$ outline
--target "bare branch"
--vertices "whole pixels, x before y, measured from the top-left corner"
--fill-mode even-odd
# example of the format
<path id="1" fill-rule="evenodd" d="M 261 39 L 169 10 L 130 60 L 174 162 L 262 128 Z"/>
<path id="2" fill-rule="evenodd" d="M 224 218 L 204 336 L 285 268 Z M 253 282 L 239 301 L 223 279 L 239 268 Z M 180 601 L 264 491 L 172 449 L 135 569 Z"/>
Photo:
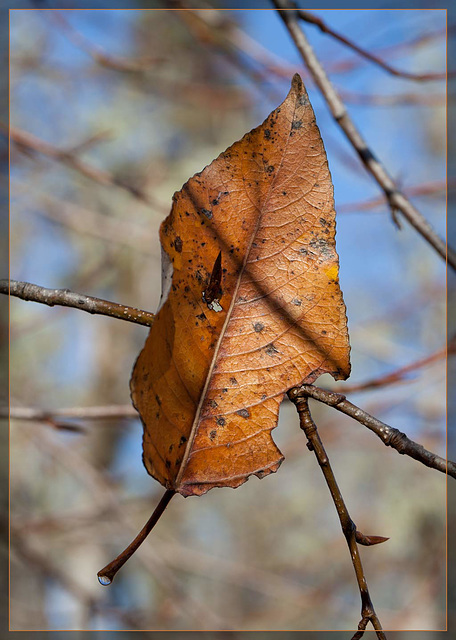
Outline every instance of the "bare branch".
<path id="1" fill-rule="evenodd" d="M 363 628 L 367 627 L 367 621 L 371 622 L 377 633 L 378 640 L 386 640 L 379 620 L 372 603 L 357 544 L 357 538 L 366 544 L 369 537 L 362 534 L 357 535 L 356 526 L 350 516 L 334 475 L 327 455 L 315 424 L 311 416 L 308 404 L 308 397 L 292 392 L 296 389 L 292 389 L 288 395 L 298 410 L 300 425 L 308 440 L 308 449 L 314 452 L 328 486 L 336 508 L 344 535 L 348 545 L 359 588 L 361 599 L 361 610 L 362 618 L 366 623 Z M 379 536 L 373 536 L 375 544 L 386 540 Z"/>
<path id="2" fill-rule="evenodd" d="M 403 433 L 397 429 L 390 426 L 369 414 L 347 400 L 344 395 L 322 389 L 313 385 L 305 384 L 290 391 L 289 396 L 292 401 L 299 397 L 311 397 L 336 409 L 348 415 L 375 433 L 383 442 L 386 446 L 390 446 L 403 455 L 407 455 L 429 467 L 456 478 L 456 463 L 445 459 L 429 451 L 419 444 L 411 440 Z"/>
<path id="3" fill-rule="evenodd" d="M 343 102 L 325 72 L 306 37 L 298 24 L 299 16 L 294 5 L 288 0 L 273 0 L 274 3 L 300 54 L 327 103 L 334 118 L 358 154 L 365 167 L 371 174 L 383 190 L 391 209 L 394 218 L 395 212 L 400 211 L 407 220 L 438 253 L 456 270 L 456 253 L 451 247 L 447 247 L 445 241 L 438 235 L 430 224 L 398 188 L 395 182 L 368 146 L 349 115 Z"/>
<path id="4" fill-rule="evenodd" d="M 51 306 L 58 305 L 68 307 L 76 308 L 92 314 L 99 314 L 147 326 L 151 326 L 155 318 L 154 314 L 146 311 L 102 299 L 73 292 L 67 289 L 49 289 L 30 283 L 4 279 L 0 281 L 0 293 L 7 294 L 20 298 L 24 300 L 42 303 Z"/>
<path id="5" fill-rule="evenodd" d="M 338 33 L 328 26 L 323 20 L 306 10 L 298 9 L 298 14 L 299 18 L 308 23 L 313 24 L 319 28 L 322 32 L 327 34 L 353 50 L 361 56 L 377 65 L 392 75 L 420 82 L 427 81 L 442 80 L 446 80 L 446 73 L 431 73 L 417 74 L 399 70 L 387 63 L 379 57 L 360 47 L 355 43 L 344 36 Z"/>

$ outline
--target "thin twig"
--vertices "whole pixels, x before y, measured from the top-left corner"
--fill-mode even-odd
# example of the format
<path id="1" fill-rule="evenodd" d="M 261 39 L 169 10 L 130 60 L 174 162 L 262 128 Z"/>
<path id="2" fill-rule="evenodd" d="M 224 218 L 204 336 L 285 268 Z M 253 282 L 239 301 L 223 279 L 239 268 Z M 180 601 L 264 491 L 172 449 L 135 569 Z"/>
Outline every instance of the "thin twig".
<path id="1" fill-rule="evenodd" d="M 109 405 L 105 406 L 75 407 L 47 410 L 31 407 L 11 407 L 8 413 L 8 408 L 4 407 L 0 407 L 0 418 L 4 418 L 9 417 L 13 419 L 31 421 L 58 421 L 62 419 L 79 419 L 95 420 L 118 419 L 126 419 L 137 418 L 138 414 L 132 405 Z"/>
<path id="2" fill-rule="evenodd" d="M 75 308 L 94 314 L 100 314 L 147 326 L 151 326 L 155 318 L 154 314 L 146 311 L 102 299 L 73 292 L 67 289 L 48 289 L 34 284 L 12 280 L 2 279 L 0 283 L 0 293 L 7 294 L 26 300 L 45 304 L 49 306 L 57 305 Z"/>
<path id="3" fill-rule="evenodd" d="M 445 241 L 438 235 L 430 224 L 398 188 L 395 182 L 368 146 L 349 115 L 343 102 L 326 74 L 305 35 L 298 23 L 299 15 L 294 4 L 287 0 L 272 0 L 278 11 L 313 79 L 320 90 L 334 118 L 358 154 L 365 167 L 372 175 L 384 192 L 394 217 L 396 211 L 400 211 L 407 220 L 438 253 L 456 270 L 456 253 L 451 247 L 447 247 Z"/>
<path id="4" fill-rule="evenodd" d="M 404 93 L 381 95 L 383 94 L 368 94 L 340 89 L 339 94 L 346 103 L 372 106 L 376 107 L 405 106 L 413 105 L 434 106 L 446 106 L 446 95 L 442 93 L 438 94 L 430 93 Z"/>
<path id="5" fill-rule="evenodd" d="M 258 69 L 246 64 L 240 57 L 237 48 L 215 21 L 217 16 L 215 11 L 209 13 L 191 9 L 189 0 L 175 0 L 174 5 L 183 10 L 174 13 L 186 25 L 190 32 L 199 43 L 222 55 L 236 70 L 243 74 L 262 95 L 267 97 L 272 102 L 277 102 L 279 93 L 270 85 L 270 75 L 264 68 Z"/>
<path id="6" fill-rule="evenodd" d="M 37 208 L 36 213 L 79 234 L 83 234 L 101 240 L 108 245 L 116 244 L 151 257 L 154 252 L 150 250 L 154 245 L 156 238 L 144 225 L 139 225 L 132 222 L 96 211 L 72 202 L 67 201 L 39 193 L 35 201 L 43 204 Z"/>
<path id="7" fill-rule="evenodd" d="M 348 415 L 371 430 L 382 440 L 385 445 L 393 448 L 399 453 L 410 457 L 429 467 L 456 478 L 456 463 L 445 459 L 426 449 L 421 445 L 411 440 L 402 432 L 384 423 L 358 407 L 347 400 L 344 395 L 322 389 L 313 385 L 305 384 L 290 391 L 289 396 L 292 401 L 299 397 L 311 397 Z"/>
<path id="8" fill-rule="evenodd" d="M 62 29 L 68 39 L 77 47 L 86 53 L 96 62 L 102 66 L 118 71 L 136 73 L 142 73 L 151 69 L 154 64 L 165 62 L 165 58 L 161 56 L 150 56 L 139 58 L 129 58 L 112 54 L 107 52 L 98 45 L 94 44 L 80 32 L 75 29 L 63 16 L 59 11 L 51 11 L 50 15 Z"/>
<path id="9" fill-rule="evenodd" d="M 358 384 L 345 384 L 341 385 L 341 390 L 344 394 L 349 393 L 364 391 L 387 386 L 404 380 L 404 377 L 409 373 L 432 364 L 437 361 L 445 358 L 446 354 L 455 352 L 456 345 L 454 341 L 453 343 L 448 345 L 448 349 L 444 348 L 437 351 L 424 358 L 419 359 L 388 374 L 374 378 Z"/>
<path id="10" fill-rule="evenodd" d="M 409 187 L 404 189 L 404 193 L 410 197 L 417 197 L 421 196 L 434 195 L 438 193 L 445 193 L 446 189 L 454 189 L 456 186 L 456 179 L 452 178 L 447 181 L 439 180 L 425 183 Z M 337 208 L 337 213 L 346 212 L 353 212 L 374 209 L 386 203 L 382 196 L 378 197 L 356 202 L 339 204 Z"/>
<path id="11" fill-rule="evenodd" d="M 407 54 L 411 51 L 429 44 L 438 39 L 445 40 L 447 36 L 454 32 L 455 26 L 450 25 L 448 28 L 438 29 L 434 31 L 426 33 L 422 33 L 415 37 L 408 40 L 403 40 L 390 45 L 384 46 L 376 50 L 377 56 L 383 59 L 387 56 L 397 56 L 401 54 Z M 359 66 L 360 62 L 359 56 L 348 59 L 336 60 L 328 61 L 327 65 L 330 65 L 331 72 L 336 73 L 343 73 L 350 72 L 354 69 Z"/>
<path id="12" fill-rule="evenodd" d="M 306 10 L 298 9 L 299 18 L 306 22 L 317 26 L 322 32 L 327 34 L 342 43 L 356 52 L 361 56 L 374 63 L 392 75 L 420 82 L 427 81 L 442 80 L 446 80 L 446 73 L 431 73 L 417 74 L 399 70 L 387 63 L 379 57 L 360 47 L 355 43 L 332 29 L 320 18 Z"/>
<path id="13" fill-rule="evenodd" d="M 11 126 L 10 131 L 11 140 L 19 147 L 38 152 L 64 164 L 75 170 L 97 183 L 107 186 L 115 186 L 126 191 L 136 198 L 166 213 L 165 208 L 140 188 L 132 184 L 125 179 L 115 175 L 105 170 L 100 169 L 80 159 L 73 150 L 67 150 L 61 149 L 43 140 L 32 134 Z"/>
<path id="14" fill-rule="evenodd" d="M 363 621 L 370 621 L 376 631 L 379 640 L 387 640 L 385 636 L 371 600 L 357 544 L 356 527 L 349 514 L 333 472 L 327 455 L 309 410 L 307 397 L 289 393 L 290 400 L 294 402 L 299 414 L 300 425 L 308 440 L 308 448 L 313 451 L 321 468 L 335 505 L 344 535 L 348 545 L 361 597 L 361 613 Z"/>

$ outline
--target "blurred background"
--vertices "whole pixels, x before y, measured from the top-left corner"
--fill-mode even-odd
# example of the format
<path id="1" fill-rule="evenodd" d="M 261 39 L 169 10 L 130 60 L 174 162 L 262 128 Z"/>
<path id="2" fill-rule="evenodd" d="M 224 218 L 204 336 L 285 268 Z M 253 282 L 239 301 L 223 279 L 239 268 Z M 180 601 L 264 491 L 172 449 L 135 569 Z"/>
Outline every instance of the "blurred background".
<path id="1" fill-rule="evenodd" d="M 412 366 L 392 384 L 349 392 L 350 400 L 440 455 L 445 455 L 445 264 L 405 221 L 399 231 L 379 190 L 345 140 L 303 66 L 278 16 L 272 11 L 164 10 L 158 11 L 10 11 L 11 134 L 11 278 L 54 288 L 65 288 L 155 312 L 160 294 L 159 225 L 170 209 L 172 195 L 189 178 L 266 117 L 285 97 L 295 70 L 304 78 L 326 148 L 335 189 L 340 280 L 347 308 L 352 349 L 352 377 L 345 385 L 324 375 L 317 384 L 338 391 Z M 49 410 L 75 407 L 66 420 L 11 421 L 11 629 L 235 629 L 244 630 L 353 629 L 359 621 L 360 601 L 352 566 L 335 510 L 314 455 L 307 450 L 294 407 L 284 402 L 274 439 L 286 458 L 278 473 L 261 480 L 254 477 L 235 492 L 215 489 L 199 499 L 174 498 L 152 535 L 107 588 L 99 585 L 95 574 L 127 545 L 148 518 L 164 489 L 146 473 L 141 460 L 142 426 L 135 418 L 77 419 L 79 408 L 128 405 L 130 371 L 147 335 L 147 328 L 105 317 L 11 299 L 11 406 Z M 388 448 L 363 426 L 328 408 L 312 402 L 312 411 L 352 518 L 363 533 L 390 537 L 385 545 L 360 549 L 373 602 L 385 629 L 445 629 L 446 529 L 446 477 Z M 445 235 L 446 118 L 444 81 L 420 82 L 390 75 L 310 25 L 302 26 L 371 148 L 440 234 Z M 446 12 L 441 10 L 345 11 L 314 12 L 332 27 L 397 68 L 415 73 L 444 72 L 446 63 Z"/>

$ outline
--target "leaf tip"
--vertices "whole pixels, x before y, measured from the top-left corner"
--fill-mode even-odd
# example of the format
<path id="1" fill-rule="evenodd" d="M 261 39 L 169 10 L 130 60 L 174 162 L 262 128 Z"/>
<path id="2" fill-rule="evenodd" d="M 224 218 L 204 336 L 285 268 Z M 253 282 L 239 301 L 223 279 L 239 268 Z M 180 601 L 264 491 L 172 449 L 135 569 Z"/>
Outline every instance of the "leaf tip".
<path id="1" fill-rule="evenodd" d="M 298 107 L 304 108 L 304 110 L 309 108 L 310 104 L 307 92 L 303 81 L 298 73 L 295 73 L 293 77 L 290 90 L 288 96 L 294 98 Z"/>
<path id="2" fill-rule="evenodd" d="M 303 82 L 299 74 L 295 73 L 292 79 L 292 83 L 291 85 L 292 89 L 293 89 L 298 92 L 302 92 L 303 86 L 304 88 Z"/>

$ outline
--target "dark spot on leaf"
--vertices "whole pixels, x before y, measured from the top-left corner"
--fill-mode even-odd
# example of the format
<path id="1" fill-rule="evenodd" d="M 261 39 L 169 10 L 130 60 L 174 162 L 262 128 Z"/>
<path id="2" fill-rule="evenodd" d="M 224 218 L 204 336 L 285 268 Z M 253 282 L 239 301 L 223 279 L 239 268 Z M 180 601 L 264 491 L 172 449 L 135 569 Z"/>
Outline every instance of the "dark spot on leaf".
<path id="1" fill-rule="evenodd" d="M 279 353 L 279 352 L 276 348 L 272 342 L 271 344 L 267 345 L 265 349 L 266 354 L 270 356 L 273 356 Z"/>
<path id="2" fill-rule="evenodd" d="M 235 377 L 231 377 L 230 379 L 230 383 L 233 385 L 237 385 L 238 383 L 237 379 Z"/>
<path id="3" fill-rule="evenodd" d="M 161 404 L 161 400 L 157 394 L 155 394 L 155 398 L 159 406 L 161 406 L 162 402 Z"/>
<path id="4" fill-rule="evenodd" d="M 165 464 L 167 469 L 169 469 L 171 466 L 171 461 L 168 459 L 166 459 Z"/>
<path id="5" fill-rule="evenodd" d="M 216 436 L 217 435 L 217 431 L 216 430 L 212 430 L 209 435 L 210 439 L 213 440 Z"/>
<path id="6" fill-rule="evenodd" d="M 212 211 L 204 208 L 202 208 L 201 211 L 201 213 L 207 217 L 209 219 L 210 219 L 214 216 L 213 215 Z"/>
<path id="7" fill-rule="evenodd" d="M 292 304 L 296 305 L 297 306 L 301 306 L 302 302 L 300 299 L 295 298 L 292 300 Z"/>
<path id="8" fill-rule="evenodd" d="M 327 333 L 327 331 L 326 330 L 323 330 L 322 329 L 321 334 L 326 335 Z"/>
<path id="9" fill-rule="evenodd" d="M 250 414 L 248 410 L 246 409 L 243 409 L 236 411 L 236 414 L 246 419 L 250 418 Z"/>
<path id="10" fill-rule="evenodd" d="M 300 129 L 302 126 L 302 121 L 300 120 L 294 120 L 292 123 L 292 128 L 293 130 Z"/>
<path id="11" fill-rule="evenodd" d="M 298 100 L 298 104 L 301 106 L 306 106 L 309 102 L 307 95 L 303 94 L 305 95 L 301 95 Z"/>
<path id="12" fill-rule="evenodd" d="M 253 325 L 254 331 L 259 333 L 260 332 L 264 329 L 264 325 L 260 322 L 258 322 Z"/>
<path id="13" fill-rule="evenodd" d="M 323 257 L 327 257 L 331 256 L 331 250 L 328 244 L 328 241 L 324 238 L 315 238 L 310 241 L 310 246 L 318 252 L 322 254 Z"/>
<path id="14" fill-rule="evenodd" d="M 169 448 L 169 453 L 171 453 L 173 449 L 174 445 L 172 443 Z"/>
<path id="15" fill-rule="evenodd" d="M 182 252 L 183 241 L 182 240 L 178 235 L 175 239 L 174 244 L 176 251 L 180 253 Z"/>
<path id="16" fill-rule="evenodd" d="M 216 401 L 214 400 L 210 400 L 209 402 L 209 406 L 212 408 L 217 408 L 218 405 Z"/>
<path id="17" fill-rule="evenodd" d="M 207 319 L 205 314 L 203 313 L 200 314 L 196 316 L 196 317 L 201 320 L 203 320 Z"/>
<path id="18" fill-rule="evenodd" d="M 268 174 L 272 174 L 274 172 L 275 168 L 273 165 L 269 165 L 266 170 Z"/>
<path id="19" fill-rule="evenodd" d="M 227 423 L 226 422 L 224 418 L 222 417 L 218 417 L 216 421 L 218 425 L 223 426 Z"/>
<path id="20" fill-rule="evenodd" d="M 266 139 L 270 139 L 271 135 L 271 133 L 269 129 L 265 129 L 264 132 L 264 136 Z"/>
<path id="21" fill-rule="evenodd" d="M 179 446 L 184 445 L 187 440 L 188 439 L 184 436 L 183 435 L 180 439 L 180 441 Z"/>

